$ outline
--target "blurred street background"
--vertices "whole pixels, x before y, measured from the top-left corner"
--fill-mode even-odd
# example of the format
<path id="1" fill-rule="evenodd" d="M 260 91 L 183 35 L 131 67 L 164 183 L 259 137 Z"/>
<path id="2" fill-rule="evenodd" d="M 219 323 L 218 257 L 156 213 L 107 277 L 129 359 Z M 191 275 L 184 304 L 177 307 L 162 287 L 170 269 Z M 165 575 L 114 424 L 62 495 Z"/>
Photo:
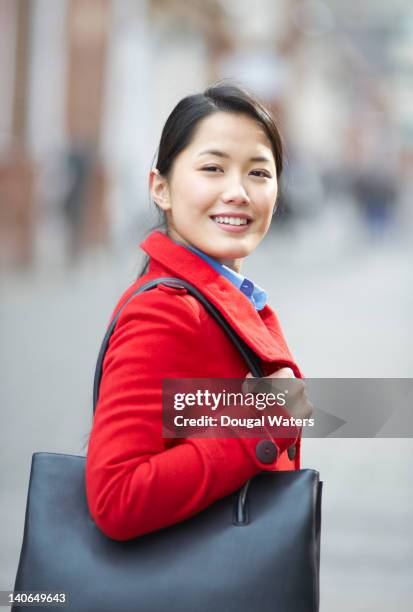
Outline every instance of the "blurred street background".
<path id="1" fill-rule="evenodd" d="M 0 436 L 0 589 L 13 589 L 21 543 L 31 455 L 37 451 L 84 454 L 91 421 L 94 364 L 108 319 L 122 291 L 137 278 L 142 254 L 137 246 L 156 219 L 149 197 L 147 179 L 166 117 L 181 97 L 203 90 L 210 82 L 228 77 L 250 88 L 273 111 L 285 140 L 287 163 L 281 186 L 280 205 L 266 240 L 244 265 L 244 273 L 266 289 L 282 323 L 290 347 L 306 377 L 413 378 L 413 3 L 409 0 L 361 0 L 357 3 L 341 0 L 59 0 L 0 0 L 0 401 L 2 420 Z M 324 482 L 321 569 L 321 612 L 412 611 L 413 602 L 413 439 L 304 439 L 303 466 L 318 469 Z"/>

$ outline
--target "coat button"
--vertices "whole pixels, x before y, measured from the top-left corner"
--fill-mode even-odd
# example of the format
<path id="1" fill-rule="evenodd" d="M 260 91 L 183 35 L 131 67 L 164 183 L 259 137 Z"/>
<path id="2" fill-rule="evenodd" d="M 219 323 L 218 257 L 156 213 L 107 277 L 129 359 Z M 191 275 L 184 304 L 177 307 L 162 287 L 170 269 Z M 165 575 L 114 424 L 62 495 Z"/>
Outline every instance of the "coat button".
<path id="1" fill-rule="evenodd" d="M 256 455 L 259 460 L 260 461 L 265 464 L 270 464 L 274 462 L 277 457 L 278 452 L 275 444 L 270 440 L 262 440 L 257 443 L 256 448 Z"/>
<path id="2" fill-rule="evenodd" d="M 294 444 L 288 448 L 287 453 L 290 460 L 292 460 L 295 458 L 296 454 L 296 445 Z"/>

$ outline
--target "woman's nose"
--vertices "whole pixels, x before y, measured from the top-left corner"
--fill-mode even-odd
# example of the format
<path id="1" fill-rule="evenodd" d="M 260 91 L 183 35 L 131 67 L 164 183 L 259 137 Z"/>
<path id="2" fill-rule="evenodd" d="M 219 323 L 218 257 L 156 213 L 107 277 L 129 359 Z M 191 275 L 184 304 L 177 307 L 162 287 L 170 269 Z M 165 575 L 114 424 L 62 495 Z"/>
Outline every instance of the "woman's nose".
<path id="1" fill-rule="evenodd" d="M 240 204 L 249 203 L 250 199 L 246 190 L 244 186 L 241 181 L 233 181 L 227 188 L 222 195 L 223 202 L 230 203 Z"/>

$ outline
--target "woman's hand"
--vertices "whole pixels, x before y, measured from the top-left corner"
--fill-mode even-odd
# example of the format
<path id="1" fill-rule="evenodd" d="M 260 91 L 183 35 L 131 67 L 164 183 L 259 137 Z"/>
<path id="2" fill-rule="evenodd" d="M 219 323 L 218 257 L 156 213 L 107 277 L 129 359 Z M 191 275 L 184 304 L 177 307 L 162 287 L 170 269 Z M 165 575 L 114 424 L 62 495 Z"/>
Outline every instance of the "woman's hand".
<path id="1" fill-rule="evenodd" d="M 247 386 L 249 391 L 255 393 L 284 393 L 287 389 L 289 394 L 285 394 L 286 402 L 282 408 L 291 416 L 297 419 L 304 419 L 312 416 L 314 408 L 307 396 L 306 392 L 305 383 L 300 379 L 296 379 L 292 369 L 288 367 L 284 367 L 268 376 L 260 378 L 254 378 L 250 372 L 247 374 L 246 379 L 254 379 L 254 384 L 252 389 L 250 380 Z M 282 379 L 294 379 L 294 383 L 282 384 Z"/>

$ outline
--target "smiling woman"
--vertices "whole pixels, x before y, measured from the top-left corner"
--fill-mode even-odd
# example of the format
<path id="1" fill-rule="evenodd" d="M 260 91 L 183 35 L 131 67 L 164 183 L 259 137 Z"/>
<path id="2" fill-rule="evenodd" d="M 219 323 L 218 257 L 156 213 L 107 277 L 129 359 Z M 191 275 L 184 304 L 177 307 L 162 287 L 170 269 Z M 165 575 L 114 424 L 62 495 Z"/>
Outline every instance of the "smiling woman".
<path id="1" fill-rule="evenodd" d="M 114 539 L 127 540 L 184 520 L 240 487 L 252 476 L 263 470 L 297 470 L 300 465 L 300 430 L 296 428 L 291 438 L 224 438 L 201 437 L 174 439 L 162 437 L 162 380 L 173 378 L 245 378 L 249 370 L 244 359 L 207 309 L 182 286 L 162 284 L 128 301 L 137 288 L 160 277 L 174 277 L 190 283 L 216 307 L 226 321 L 256 356 L 265 375 L 273 377 L 301 377 L 301 373 L 290 352 L 275 314 L 268 305 L 266 291 L 241 274 L 242 261 L 254 251 L 266 235 L 276 206 L 278 182 L 282 169 L 282 147 L 279 132 L 270 114 L 253 96 L 235 85 L 221 83 L 212 86 L 202 93 L 186 97 L 172 110 L 162 132 L 156 166 L 150 171 L 149 182 L 152 198 L 164 217 L 165 231 L 153 231 L 140 246 L 150 257 L 146 272 L 122 295 L 115 310 L 124 306 L 115 327 L 103 365 L 103 373 L 87 458 L 86 479 L 88 501 L 91 514 L 100 529 Z"/>
<path id="2" fill-rule="evenodd" d="M 217 112 L 200 121 L 195 131 L 191 142 L 175 159 L 168 177 L 162 176 L 158 169 L 151 170 L 150 185 L 153 198 L 157 204 L 166 214 L 169 236 L 185 244 L 192 244 L 239 272 L 242 259 L 253 251 L 267 233 L 275 206 L 277 191 L 277 179 L 275 162 L 270 141 L 261 125 L 249 116 L 241 113 Z"/>
<path id="3" fill-rule="evenodd" d="M 281 141 L 275 124 L 263 108 L 255 100 L 245 97 L 243 103 L 234 104 L 235 94 L 234 88 L 222 86 L 208 89 L 204 96 L 209 103 L 205 106 L 204 115 L 199 116 L 196 124 L 192 122 L 192 134 L 185 147 L 174 155 L 172 161 L 168 155 L 162 161 L 163 143 L 169 143 L 176 123 L 173 116 L 185 113 L 185 104 L 178 105 L 165 126 L 161 144 L 157 167 L 151 171 L 149 180 L 152 197 L 159 208 L 165 214 L 169 237 L 183 244 L 195 246 L 239 273 L 242 259 L 250 254 L 258 245 L 267 233 L 276 204 L 278 186 L 277 179 L 282 169 L 282 154 Z"/>
<path id="4" fill-rule="evenodd" d="M 276 609 L 315 612 L 318 607 L 318 557 L 319 545 L 317 476 L 309 470 L 300 470 L 301 428 L 295 424 L 279 434 L 260 418 L 249 418 L 241 432 L 235 421 L 225 424 L 225 437 L 218 436 L 215 419 L 203 422 L 201 432 L 178 432 L 181 421 L 190 418 L 190 410 L 172 414 L 179 421 L 171 432 L 165 424 L 162 401 L 169 398 L 165 383 L 176 382 L 178 396 L 196 379 L 206 380 L 211 388 L 218 379 L 272 378 L 302 377 L 301 372 L 289 350 L 276 315 L 267 303 L 267 292 L 241 273 L 242 261 L 254 251 L 266 235 L 276 206 L 278 182 L 282 169 L 282 146 L 277 127 L 266 109 L 248 93 L 233 84 L 215 84 L 202 93 L 186 97 L 173 109 L 162 131 L 157 161 L 149 176 L 150 193 L 165 222 L 164 231 L 152 231 L 140 246 L 150 256 L 146 271 L 124 292 L 114 311 L 102 354 L 100 384 L 95 395 L 96 408 L 86 461 L 86 487 L 88 507 L 96 527 L 108 537 L 119 541 L 136 539 L 138 563 L 130 565 L 143 610 L 207 611 L 211 609 L 244 612 L 254 609 L 258 592 L 262 612 Z M 312 409 L 305 401 L 294 407 L 294 417 L 308 417 Z M 264 472 L 268 473 L 261 481 L 266 498 L 249 481 Z M 252 520 L 245 519 L 246 493 L 251 496 Z M 111 566 L 122 568 L 120 554 Z M 232 495 L 238 491 L 234 515 Z M 242 531 L 233 525 L 249 526 Z"/>

